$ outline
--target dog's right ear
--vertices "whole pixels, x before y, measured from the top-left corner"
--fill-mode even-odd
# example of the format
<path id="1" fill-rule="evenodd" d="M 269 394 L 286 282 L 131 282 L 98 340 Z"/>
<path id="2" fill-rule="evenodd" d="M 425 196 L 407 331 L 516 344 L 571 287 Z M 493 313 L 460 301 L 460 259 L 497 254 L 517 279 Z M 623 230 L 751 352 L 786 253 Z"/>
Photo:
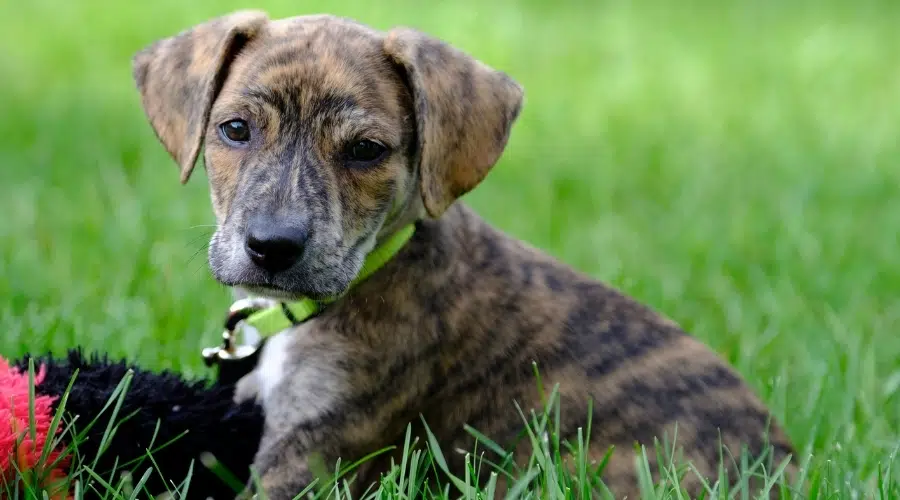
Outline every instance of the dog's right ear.
<path id="1" fill-rule="evenodd" d="M 494 69 L 443 41 L 414 29 L 399 27 L 388 32 L 384 40 L 384 52 L 401 69 L 412 93 L 419 144 L 419 167 L 422 198 L 426 210 L 431 217 L 439 217 L 458 198 L 470 191 L 483 180 L 498 160 L 505 148 L 513 126 L 523 106 L 524 88 L 505 73 Z"/>
<path id="2" fill-rule="evenodd" d="M 198 156 L 212 105 L 222 86 L 230 64 L 243 46 L 254 37 L 268 21 L 267 13 L 256 10 L 242 10 L 210 20 L 171 37 L 160 40 L 136 53 L 132 60 L 133 77 L 141 96 L 142 106 L 157 137 L 181 168 L 181 182 L 186 183 L 192 172 Z"/>

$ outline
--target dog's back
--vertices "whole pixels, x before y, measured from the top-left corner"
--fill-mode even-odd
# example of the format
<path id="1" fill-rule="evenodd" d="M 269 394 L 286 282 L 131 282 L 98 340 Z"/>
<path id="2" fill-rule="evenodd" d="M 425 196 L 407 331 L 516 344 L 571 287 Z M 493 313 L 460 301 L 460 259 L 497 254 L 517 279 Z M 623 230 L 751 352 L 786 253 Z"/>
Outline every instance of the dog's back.
<path id="1" fill-rule="evenodd" d="M 754 393 L 727 363 L 703 344 L 654 311 L 549 256 L 494 229 L 464 205 L 456 204 L 438 221 L 422 222 L 411 244 L 389 268 L 403 268 L 403 274 L 389 270 L 358 291 L 361 298 L 379 288 L 386 302 L 370 308 L 352 295 L 348 303 L 360 315 L 377 318 L 380 310 L 431 311 L 415 323 L 425 331 L 437 332 L 440 341 L 420 361 L 408 387 L 417 402 L 406 416 L 415 422 L 419 411 L 459 477 L 465 474 L 464 456 L 459 451 L 487 450 L 463 426 L 470 426 L 508 450 L 516 449 L 520 465 L 533 453 L 516 403 L 530 420 L 532 410 L 543 411 L 546 397 L 558 383 L 560 439 L 575 444 L 579 431 L 586 433 L 590 404 L 592 415 L 589 456 L 599 464 L 611 446 L 615 447 L 602 477 L 617 496 L 637 497 L 635 444 L 644 445 L 651 470 L 658 479 L 659 466 L 654 441 L 666 439 L 683 453 L 675 466 L 690 462 L 709 484 L 716 481 L 720 463 L 736 481 L 743 447 L 749 451 L 750 464 L 765 453 L 770 474 L 793 451 L 789 440 Z M 695 495 L 701 485 L 693 471 L 682 482 Z M 383 326 L 408 342 L 409 338 L 393 319 Z M 502 457 L 490 456 L 494 464 Z"/>

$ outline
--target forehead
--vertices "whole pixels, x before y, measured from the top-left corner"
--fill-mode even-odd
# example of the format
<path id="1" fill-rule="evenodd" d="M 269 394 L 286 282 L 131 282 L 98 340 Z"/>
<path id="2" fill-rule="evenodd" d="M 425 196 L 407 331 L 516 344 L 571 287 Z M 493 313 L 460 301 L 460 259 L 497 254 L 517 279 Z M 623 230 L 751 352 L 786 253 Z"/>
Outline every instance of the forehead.
<path id="1" fill-rule="evenodd" d="M 305 101 L 326 99 L 332 102 L 352 103 L 356 107 L 396 111 L 403 90 L 402 81 L 382 50 L 383 36 L 380 32 L 351 20 L 327 15 L 294 17 L 270 22 L 259 36 L 249 41 L 233 63 L 223 93 L 236 97 L 270 101 L 269 104 L 300 104 Z"/>

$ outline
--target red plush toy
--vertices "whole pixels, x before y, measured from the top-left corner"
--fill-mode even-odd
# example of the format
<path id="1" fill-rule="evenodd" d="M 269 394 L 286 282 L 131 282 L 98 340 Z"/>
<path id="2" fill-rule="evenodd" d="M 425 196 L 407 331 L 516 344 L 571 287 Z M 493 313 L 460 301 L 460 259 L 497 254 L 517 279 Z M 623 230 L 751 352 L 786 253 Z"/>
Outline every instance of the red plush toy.
<path id="1" fill-rule="evenodd" d="M 141 491 L 153 497 L 178 488 L 181 500 L 234 498 L 250 478 L 250 464 L 259 444 L 263 423 L 261 407 L 253 402 L 233 404 L 234 382 L 248 366 L 231 364 L 225 372 L 220 371 L 213 381 L 204 378 L 189 380 L 172 371 L 149 371 L 126 360 L 112 360 L 101 354 L 87 355 L 77 348 L 61 356 L 25 356 L 15 360 L 0 359 L 0 499 L 42 497 L 45 492 L 54 500 L 72 499 L 77 483 L 85 500 L 109 498 L 107 484 L 117 483 L 125 472 L 135 481 L 145 479 Z M 34 401 L 30 401 L 29 366 L 34 366 Z M 189 476 L 189 491 L 181 486 Z M 54 417 L 62 416 L 54 429 Z M 121 385 L 128 376 L 127 390 Z M 252 356 L 244 361 L 254 363 Z M 108 430 L 115 423 L 114 433 Z"/>
<path id="2" fill-rule="evenodd" d="M 10 366 L 6 360 L 0 357 L 0 491 L 15 489 L 14 481 L 20 481 L 24 475 L 35 481 L 32 485 L 42 488 L 54 500 L 67 499 L 72 497 L 65 489 L 66 470 L 69 464 L 69 456 L 61 457 L 62 451 L 53 449 L 41 460 L 49 440 L 52 446 L 54 436 L 49 436 L 53 419 L 53 407 L 56 397 L 36 394 L 33 404 L 34 412 L 32 425 L 30 413 L 29 374 Z M 42 364 L 35 374 L 35 385 L 41 384 L 46 376 L 46 367 Z M 57 434 L 62 426 L 57 426 Z"/>

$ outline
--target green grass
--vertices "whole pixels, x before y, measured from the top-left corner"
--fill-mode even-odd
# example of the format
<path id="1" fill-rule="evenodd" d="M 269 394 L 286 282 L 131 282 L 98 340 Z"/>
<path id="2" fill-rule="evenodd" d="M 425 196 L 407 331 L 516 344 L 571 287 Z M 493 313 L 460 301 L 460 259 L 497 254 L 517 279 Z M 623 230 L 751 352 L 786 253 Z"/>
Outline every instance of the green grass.
<path id="1" fill-rule="evenodd" d="M 900 68 L 895 61 L 900 49 L 900 4 L 891 0 L 706 1 L 666 2 L 512 0 L 433 2 L 423 9 L 410 0 L 262 1 L 252 3 L 277 17 L 320 10 L 353 16 L 381 28 L 407 23 L 443 38 L 512 75 L 526 87 L 526 103 L 506 153 L 486 183 L 465 199 L 495 224 L 666 313 L 730 360 L 773 408 L 802 452 L 836 490 L 873 492 L 891 454 L 900 444 L 900 171 Z M 145 120 L 130 78 L 130 55 L 151 41 L 247 3 L 225 0 L 132 2 L 33 0 L 0 5 L 0 351 L 6 357 L 79 345 L 129 357 L 148 366 L 204 375 L 198 349 L 217 341 L 222 316 L 230 296 L 206 271 L 205 248 L 213 221 L 201 168 L 186 188 Z"/>
<path id="2" fill-rule="evenodd" d="M 411 436 L 411 426 L 407 430 L 400 460 L 376 483 L 355 498 L 370 500 L 390 498 L 447 500 L 457 498 L 477 500 L 492 499 L 502 477 L 508 481 L 507 499 L 542 499 L 566 500 L 613 497 L 600 478 L 613 449 L 609 449 L 599 463 L 587 460 L 590 434 L 595 423 L 590 420 L 573 441 L 560 442 L 557 424 L 560 409 L 557 385 L 550 390 L 541 384 L 545 407 L 527 414 L 517 407 L 526 429 L 522 436 L 534 450 L 529 461 L 522 467 L 507 467 L 484 460 L 483 450 L 488 447 L 509 458 L 509 453 L 473 430 L 481 446 L 466 455 L 467 470 L 462 477 L 450 473 L 442 450 L 427 425 L 424 444 Z M 179 500 L 192 490 L 193 463 L 183 478 L 169 478 L 164 492 L 147 488 L 148 480 L 160 470 L 152 454 L 172 443 L 152 440 L 145 454 L 103 472 L 98 466 L 101 455 L 110 453 L 112 437 L 119 434 L 119 423 L 131 417 L 121 411 L 134 373 L 128 371 L 116 387 L 103 407 L 77 424 L 67 412 L 68 390 L 64 392 L 49 422 L 47 436 L 53 436 L 38 451 L 40 458 L 35 466 L 25 472 L 13 465 L 17 474 L 11 484 L 0 475 L 0 499 L 44 498 L 43 493 L 58 495 L 67 494 L 73 499 L 133 500 L 139 498 Z M 675 460 L 666 437 L 649 447 L 644 447 L 635 462 L 645 499 L 687 498 L 678 486 L 681 478 L 694 472 L 690 465 Z M 751 461 L 742 455 L 736 459 L 741 480 L 733 486 L 723 480 L 707 482 L 705 498 L 750 498 L 749 481 L 756 476 L 764 479 L 763 488 L 783 493 L 783 498 L 801 498 L 782 475 L 786 462 L 769 465 L 765 459 Z M 337 499 L 354 497 L 349 492 L 357 466 L 389 449 L 377 451 L 350 464 L 338 463 L 334 471 L 317 469 L 317 478 L 295 498 Z M 27 370 L 30 393 L 26 435 L 35 436 L 37 426 L 34 382 L 36 369 L 32 359 Z M 888 463 L 880 471 L 876 488 L 879 499 L 895 498 L 899 493 Z M 90 430 L 103 420 L 107 421 L 100 438 L 99 455 L 87 456 L 80 453 L 80 447 L 88 437 Z M 809 482 L 826 494 L 815 498 L 830 498 L 840 491 L 841 478 L 815 475 Z M 60 476 L 52 477 L 47 473 L 69 457 L 74 465 Z M 482 488 L 475 485 L 478 471 L 484 469 L 493 471 Z M 561 454 L 570 450 L 575 458 L 572 470 L 562 466 Z M 200 457 L 201 466 L 217 466 L 214 457 Z M 434 482 L 435 473 L 445 473 L 446 481 Z M 235 479 L 231 484 L 237 494 L 243 485 Z M 655 469 L 649 464 L 655 459 L 661 468 Z M 652 476 L 657 469 L 660 473 L 655 481 Z M 227 478 L 227 471 L 219 477 Z"/>

